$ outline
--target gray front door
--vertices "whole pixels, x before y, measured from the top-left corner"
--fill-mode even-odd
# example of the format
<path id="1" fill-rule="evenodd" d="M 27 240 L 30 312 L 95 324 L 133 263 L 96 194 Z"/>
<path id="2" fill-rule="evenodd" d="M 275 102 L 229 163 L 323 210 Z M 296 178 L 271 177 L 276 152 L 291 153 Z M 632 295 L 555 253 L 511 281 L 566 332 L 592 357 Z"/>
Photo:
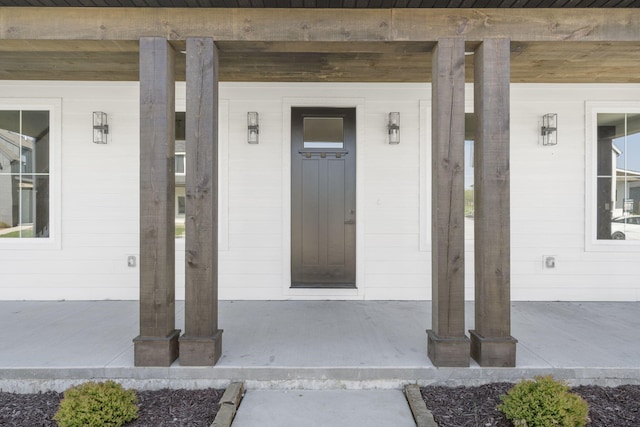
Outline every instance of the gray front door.
<path id="1" fill-rule="evenodd" d="M 291 202 L 292 218 L 291 243 L 292 287 L 311 287 L 326 288 L 355 287 L 356 179 L 355 108 L 292 108 L 292 165 L 291 172 L 292 198 Z"/>

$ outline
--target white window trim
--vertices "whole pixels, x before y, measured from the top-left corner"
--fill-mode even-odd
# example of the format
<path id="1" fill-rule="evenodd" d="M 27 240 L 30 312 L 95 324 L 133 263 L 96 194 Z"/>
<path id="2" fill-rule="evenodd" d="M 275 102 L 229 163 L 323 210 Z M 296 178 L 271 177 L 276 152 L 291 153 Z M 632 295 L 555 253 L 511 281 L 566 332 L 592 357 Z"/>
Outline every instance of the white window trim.
<path id="1" fill-rule="evenodd" d="M 41 238 L 34 238 L 0 239 L 0 250 L 44 250 L 61 249 L 61 153 L 62 149 L 61 144 L 62 102 L 61 98 L 0 98 L 0 110 L 20 110 L 24 111 L 35 110 L 48 110 L 50 114 L 49 119 L 49 133 L 50 141 L 49 152 L 50 160 L 49 183 L 50 187 L 49 202 L 49 237 Z"/>
<path id="2" fill-rule="evenodd" d="M 596 174 L 597 162 L 597 113 L 640 113 L 640 102 L 628 101 L 586 101 L 585 106 L 585 199 L 585 251 L 615 252 L 640 252 L 640 240 L 598 240 L 596 236 L 597 212 L 596 208 L 597 190 Z"/>

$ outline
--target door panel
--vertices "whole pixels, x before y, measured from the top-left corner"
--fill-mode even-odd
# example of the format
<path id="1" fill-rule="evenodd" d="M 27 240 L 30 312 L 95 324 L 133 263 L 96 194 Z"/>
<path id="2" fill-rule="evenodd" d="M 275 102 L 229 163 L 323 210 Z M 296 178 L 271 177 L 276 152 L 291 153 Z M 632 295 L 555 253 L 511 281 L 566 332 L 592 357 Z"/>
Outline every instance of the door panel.
<path id="1" fill-rule="evenodd" d="M 355 109 L 317 108 L 292 108 L 292 237 L 292 287 L 355 287 L 355 194 L 356 175 L 355 150 Z"/>

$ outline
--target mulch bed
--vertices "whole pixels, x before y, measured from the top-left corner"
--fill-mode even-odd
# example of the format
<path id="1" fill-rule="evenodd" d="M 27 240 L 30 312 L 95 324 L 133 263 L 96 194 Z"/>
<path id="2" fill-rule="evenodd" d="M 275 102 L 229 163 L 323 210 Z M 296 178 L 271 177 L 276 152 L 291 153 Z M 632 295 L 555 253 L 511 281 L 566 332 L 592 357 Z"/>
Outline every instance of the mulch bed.
<path id="1" fill-rule="evenodd" d="M 493 383 L 475 387 L 454 387 L 430 386 L 421 388 L 422 395 L 428 409 L 432 411 L 435 420 L 439 427 L 512 427 L 512 425 L 496 407 L 501 402 L 499 396 L 505 394 L 514 385 L 510 383 Z M 583 397 L 588 402 L 590 422 L 586 426 L 593 427 L 640 427 L 640 385 L 624 385 L 616 387 L 584 386 L 575 387 L 570 390 Z"/>
<path id="2" fill-rule="evenodd" d="M 209 427 L 214 420 L 218 409 L 218 403 L 222 396 L 224 390 L 209 389 L 199 390 L 176 390 L 164 389 L 155 391 L 138 391 L 139 411 L 139 418 L 125 425 L 129 427 L 153 426 L 158 427 L 170 426 L 181 427 Z M 32 394 L 19 394 L 0 392 L 0 426 L 23 427 L 57 427 L 53 417 L 57 410 L 62 397 L 61 393 L 51 392 Z"/>

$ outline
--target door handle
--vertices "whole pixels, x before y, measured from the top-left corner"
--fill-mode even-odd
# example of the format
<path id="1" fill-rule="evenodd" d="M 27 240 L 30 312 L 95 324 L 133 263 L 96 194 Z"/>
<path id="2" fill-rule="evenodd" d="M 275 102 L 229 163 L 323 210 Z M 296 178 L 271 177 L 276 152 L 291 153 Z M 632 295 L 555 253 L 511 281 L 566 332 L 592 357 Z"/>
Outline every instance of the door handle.
<path id="1" fill-rule="evenodd" d="M 343 223 L 345 224 L 355 224 L 355 221 L 353 220 L 348 220 Z"/>

